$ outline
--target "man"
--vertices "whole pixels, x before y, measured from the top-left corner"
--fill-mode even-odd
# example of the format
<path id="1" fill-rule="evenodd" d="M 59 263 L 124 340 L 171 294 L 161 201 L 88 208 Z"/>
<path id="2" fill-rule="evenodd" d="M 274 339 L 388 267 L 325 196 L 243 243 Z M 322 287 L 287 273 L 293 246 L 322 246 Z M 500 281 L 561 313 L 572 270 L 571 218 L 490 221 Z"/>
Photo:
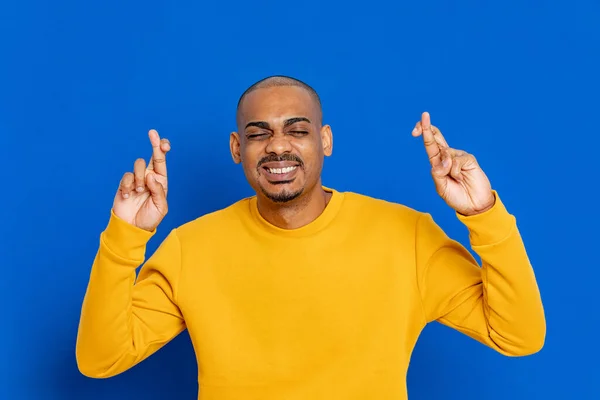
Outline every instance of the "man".
<path id="1" fill-rule="evenodd" d="M 470 231 L 471 248 L 482 257 L 481 268 L 465 248 L 445 235 L 429 215 L 401 205 L 350 192 L 340 192 L 322 185 L 321 172 L 324 157 L 332 154 L 333 141 L 330 126 L 322 124 L 321 102 L 312 88 L 296 79 L 276 76 L 258 82 L 241 95 L 237 116 L 238 132 L 231 133 L 230 146 L 234 162 L 240 163 L 256 195 L 173 229 L 136 276 L 135 269 L 143 263 L 147 243 L 166 214 L 168 186 L 166 159 L 171 144 L 152 129 L 148 134 L 154 151 L 147 167 L 141 158 L 121 180 L 106 229 L 102 232 L 82 310 L 76 353 L 80 371 L 86 376 L 100 378 L 114 376 L 139 363 L 188 328 L 199 366 L 199 399 L 206 400 L 332 400 L 407 399 L 406 376 L 411 353 L 422 329 L 430 321 L 439 321 L 508 356 L 525 356 L 541 350 L 545 339 L 545 317 L 538 287 L 513 215 L 509 214 L 473 155 L 449 147 L 440 130 L 430 124 L 430 115 L 424 112 L 412 135 L 422 136 L 437 191 Z"/>

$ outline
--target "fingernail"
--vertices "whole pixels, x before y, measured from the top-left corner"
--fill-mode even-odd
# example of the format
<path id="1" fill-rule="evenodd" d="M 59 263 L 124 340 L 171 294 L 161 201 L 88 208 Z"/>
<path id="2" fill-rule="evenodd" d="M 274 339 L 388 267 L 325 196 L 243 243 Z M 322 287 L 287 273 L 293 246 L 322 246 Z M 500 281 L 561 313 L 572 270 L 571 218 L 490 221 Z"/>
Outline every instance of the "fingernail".
<path id="1" fill-rule="evenodd" d="M 129 194 L 128 193 L 124 193 L 123 196 L 123 198 L 127 199 L 129 196 Z"/>
<path id="2" fill-rule="evenodd" d="M 442 163 L 444 167 L 448 167 L 450 163 L 448 159 L 444 159 L 442 162 Z"/>
<path id="3" fill-rule="evenodd" d="M 141 192 L 139 193 L 143 192 L 144 188 L 140 186 L 141 187 L 137 187 L 137 192 Z"/>

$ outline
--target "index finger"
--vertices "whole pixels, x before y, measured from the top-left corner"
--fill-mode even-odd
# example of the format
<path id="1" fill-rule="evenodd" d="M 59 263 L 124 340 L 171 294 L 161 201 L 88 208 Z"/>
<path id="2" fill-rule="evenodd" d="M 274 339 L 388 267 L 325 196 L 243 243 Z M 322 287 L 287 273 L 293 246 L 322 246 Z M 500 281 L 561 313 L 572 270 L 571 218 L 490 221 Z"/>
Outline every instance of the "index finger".
<path id="1" fill-rule="evenodd" d="M 148 169 L 152 169 L 156 173 L 163 176 L 167 176 L 166 159 L 166 152 L 162 150 L 161 145 L 161 140 L 159 135 L 156 130 L 153 129 L 149 131 L 149 137 L 152 145 L 153 153 L 149 164 Z"/>
<path id="2" fill-rule="evenodd" d="M 426 152 L 432 164 L 435 165 L 441 162 L 441 149 L 439 144 L 436 140 L 432 128 L 431 123 L 430 116 L 428 112 L 423 112 L 421 120 L 421 126 L 423 138 L 424 143 Z"/>

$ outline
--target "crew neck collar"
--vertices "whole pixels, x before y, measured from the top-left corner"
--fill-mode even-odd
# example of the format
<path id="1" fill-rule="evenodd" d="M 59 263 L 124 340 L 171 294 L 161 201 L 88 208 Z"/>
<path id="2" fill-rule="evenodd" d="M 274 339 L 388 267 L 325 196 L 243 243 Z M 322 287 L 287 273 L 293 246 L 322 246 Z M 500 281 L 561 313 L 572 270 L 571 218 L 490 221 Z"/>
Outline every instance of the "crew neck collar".
<path id="1" fill-rule="evenodd" d="M 341 206 L 344 195 L 334 189 L 322 186 L 323 190 L 332 194 L 331 198 L 322 213 L 313 221 L 299 228 L 293 229 L 286 229 L 275 226 L 264 218 L 260 213 L 258 209 L 256 196 L 250 198 L 249 208 L 253 218 L 260 228 L 274 235 L 284 237 L 300 237 L 313 235 L 327 226 L 335 217 Z"/>

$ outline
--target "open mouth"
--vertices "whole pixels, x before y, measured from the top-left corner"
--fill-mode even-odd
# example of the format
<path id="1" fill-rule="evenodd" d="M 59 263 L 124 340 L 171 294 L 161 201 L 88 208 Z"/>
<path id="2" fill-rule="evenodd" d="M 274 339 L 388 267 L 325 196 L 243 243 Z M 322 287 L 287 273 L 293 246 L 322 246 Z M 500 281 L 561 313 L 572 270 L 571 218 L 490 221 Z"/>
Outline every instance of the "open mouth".
<path id="1" fill-rule="evenodd" d="M 278 184 L 286 183 L 290 182 L 294 180 L 296 176 L 300 166 L 298 165 L 290 165 L 289 163 L 285 163 L 288 165 L 276 165 L 281 163 L 269 163 L 270 165 L 265 164 L 262 167 L 263 174 L 267 180 L 271 183 Z"/>
<path id="2" fill-rule="evenodd" d="M 278 168 L 271 168 L 265 167 L 263 168 L 271 174 L 286 174 L 291 172 L 298 168 L 296 167 L 298 166 L 288 166 L 290 167 Z"/>

